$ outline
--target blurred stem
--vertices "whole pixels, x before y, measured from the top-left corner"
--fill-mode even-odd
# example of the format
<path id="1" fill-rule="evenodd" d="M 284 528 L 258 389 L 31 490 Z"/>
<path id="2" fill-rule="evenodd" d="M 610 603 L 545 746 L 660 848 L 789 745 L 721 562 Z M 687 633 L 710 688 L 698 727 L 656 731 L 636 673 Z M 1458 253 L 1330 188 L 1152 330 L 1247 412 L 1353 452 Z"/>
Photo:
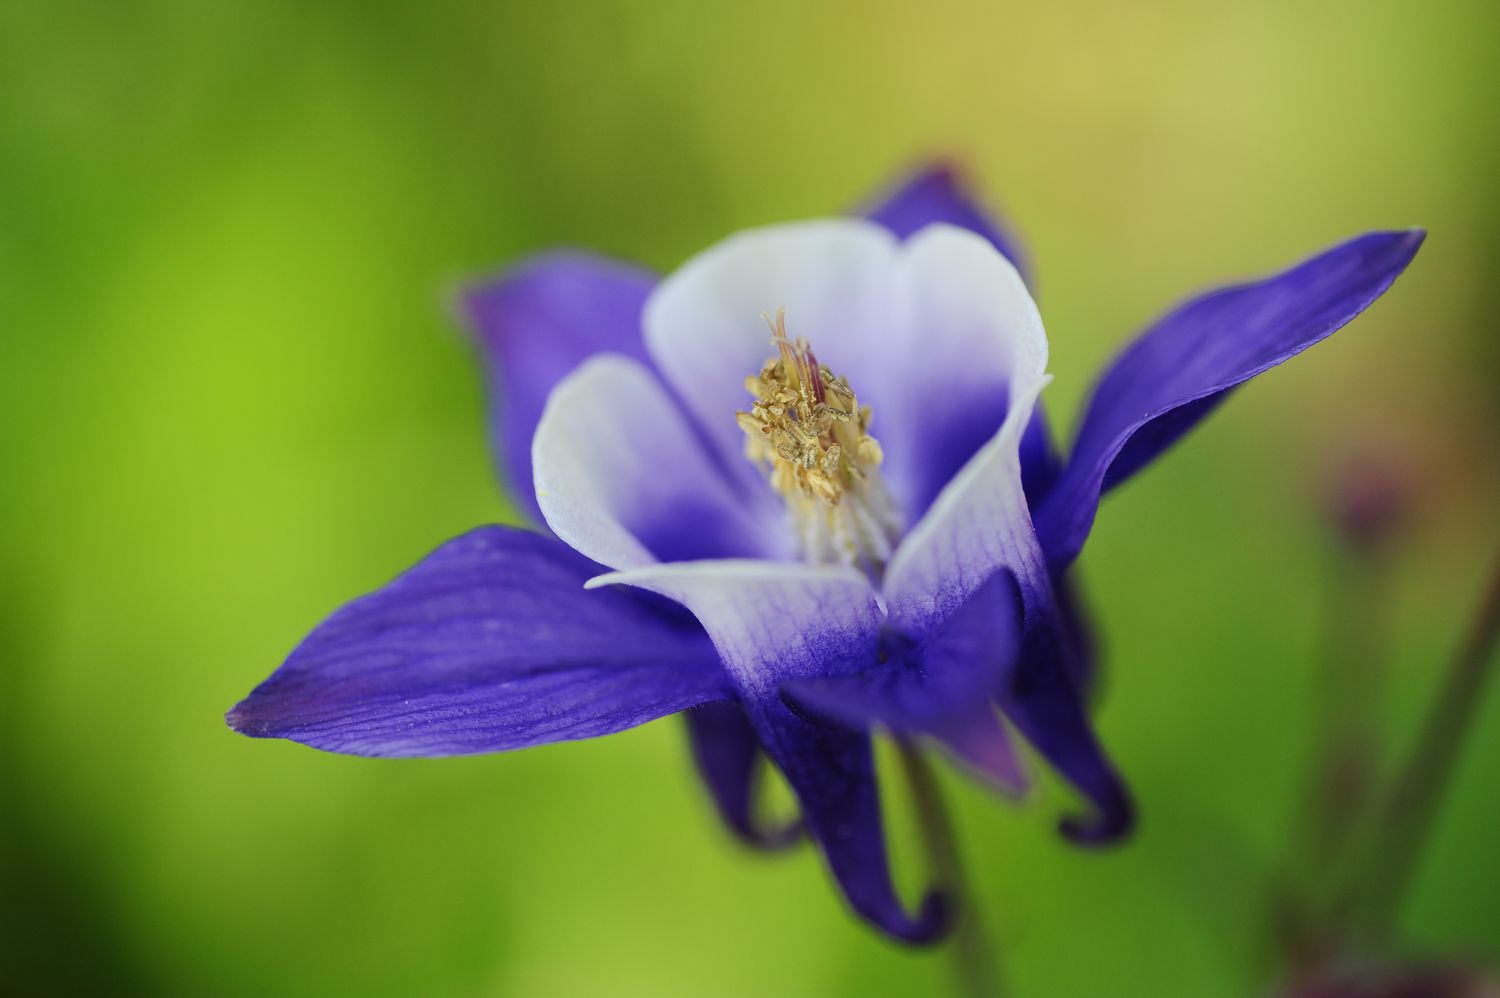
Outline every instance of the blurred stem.
<path id="1" fill-rule="evenodd" d="M 1378 740 L 1374 729 L 1385 684 L 1389 582 L 1386 551 L 1366 545 L 1341 544 L 1330 561 L 1323 608 L 1312 757 L 1302 801 L 1279 872 L 1272 885 L 1271 920 L 1276 962 L 1316 959 L 1343 917 L 1336 891 L 1345 881 L 1349 858 L 1362 852 L 1353 841 L 1375 805 Z"/>
<path id="2" fill-rule="evenodd" d="M 934 886 L 942 890 L 953 910 L 954 934 L 948 945 L 959 992 L 969 998 L 997 998 L 1002 992 L 999 974 L 969 892 L 951 822 L 932 768 L 926 757 L 914 742 L 897 738 L 896 745 L 911 792 Z"/>
<path id="3" fill-rule="evenodd" d="M 1427 717 L 1416 744 L 1389 797 L 1371 856 L 1367 909 L 1375 932 L 1387 931 L 1400 910 L 1454 770 L 1455 764 L 1475 717 L 1493 668 L 1497 643 L 1500 639 L 1500 559 L 1496 563 L 1490 585 L 1439 696 Z"/>
<path id="4" fill-rule="evenodd" d="M 1348 838 L 1369 809 L 1375 794 L 1378 740 L 1376 727 L 1387 676 L 1386 657 L 1389 610 L 1389 574 L 1384 552 L 1350 551 L 1343 557 L 1334 578 L 1327 632 L 1331 644 L 1325 651 L 1319 713 L 1325 723 L 1320 727 L 1320 763 L 1312 790 L 1309 850 L 1316 870 L 1327 872 L 1347 850 Z"/>

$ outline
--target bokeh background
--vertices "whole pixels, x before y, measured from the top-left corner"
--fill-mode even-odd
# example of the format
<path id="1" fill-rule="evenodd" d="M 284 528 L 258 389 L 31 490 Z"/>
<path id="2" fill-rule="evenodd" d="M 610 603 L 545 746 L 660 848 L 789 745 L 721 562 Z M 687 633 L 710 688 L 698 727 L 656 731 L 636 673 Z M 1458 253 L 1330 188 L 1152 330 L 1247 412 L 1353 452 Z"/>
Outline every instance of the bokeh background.
<path id="1" fill-rule="evenodd" d="M 449 305 L 459 284 L 542 247 L 574 243 L 666 268 L 736 227 L 844 210 L 930 155 L 957 157 L 1025 239 L 1053 347 L 1050 411 L 1066 436 L 1097 367 L 1137 328 L 1187 292 L 1274 269 L 1366 228 L 1427 225 L 1430 242 L 1387 299 L 1332 340 L 1247 388 L 1156 468 L 1108 500 L 1081 569 L 1109 656 L 1099 721 L 1144 813 L 1134 841 L 1101 854 L 1070 850 L 1052 831 L 1071 798 L 1050 780 L 1019 808 L 947 779 L 990 938 L 1014 995 L 1249 995 L 1267 983 L 1267 892 L 1292 840 L 1323 713 L 1318 692 L 1341 557 L 1321 497 L 1352 455 L 1401 468 L 1414 512 L 1387 554 L 1372 673 L 1389 672 L 1369 762 L 1384 767 L 1408 745 L 1500 545 L 1500 353 L 1494 324 L 1500 289 L 1500 8 L 1491 2 L 1047 3 L 396 3 L 0 0 L 0 915 L 0 974 L 61 992 L 173 995 L 845 995 L 933 993 L 947 984 L 942 955 L 894 948 L 847 916 L 810 850 L 770 859 L 743 853 L 720 831 L 691 772 L 675 718 L 603 741 L 455 761 L 364 761 L 233 736 L 221 718 L 324 614 L 470 526 L 512 518 L 486 455 L 479 374 Z M 1490 696 L 1456 774 L 1391 952 L 1500 960 L 1494 836 L 1500 816 L 1500 697 Z M 920 880 L 903 817 L 892 814 L 903 878 Z"/>

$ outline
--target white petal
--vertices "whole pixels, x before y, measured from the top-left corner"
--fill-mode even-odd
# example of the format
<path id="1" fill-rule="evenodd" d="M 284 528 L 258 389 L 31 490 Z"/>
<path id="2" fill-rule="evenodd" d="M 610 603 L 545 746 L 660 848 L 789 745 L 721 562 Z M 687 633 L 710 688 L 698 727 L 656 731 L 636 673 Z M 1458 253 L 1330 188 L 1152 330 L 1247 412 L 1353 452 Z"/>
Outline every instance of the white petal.
<path id="1" fill-rule="evenodd" d="M 534 438 L 532 459 L 539 507 L 551 530 L 577 551 L 610 568 L 633 568 L 666 560 L 764 554 L 772 548 L 776 524 L 758 521 L 712 461 L 655 375 L 639 362 L 621 355 L 603 354 L 590 359 L 557 385 L 549 397 Z"/>

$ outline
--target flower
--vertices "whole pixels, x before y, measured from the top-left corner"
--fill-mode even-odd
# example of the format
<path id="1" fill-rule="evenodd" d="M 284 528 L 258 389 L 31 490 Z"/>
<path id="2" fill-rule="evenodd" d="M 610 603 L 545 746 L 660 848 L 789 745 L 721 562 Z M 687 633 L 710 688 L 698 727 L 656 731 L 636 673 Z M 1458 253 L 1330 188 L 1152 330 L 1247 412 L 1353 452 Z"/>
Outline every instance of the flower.
<path id="1" fill-rule="evenodd" d="M 781 769 L 798 800 L 802 819 L 854 911 L 893 937 L 916 943 L 940 936 L 947 921 L 936 893 L 913 915 L 901 906 L 888 871 L 868 730 L 935 741 L 1003 789 L 1018 793 L 1026 783 L 1001 715 L 1092 804 L 1062 830 L 1078 842 L 1106 842 L 1129 830 L 1132 804 L 1088 723 L 1089 645 L 1066 575 L 1090 531 L 1101 495 L 1151 462 L 1239 384 L 1329 335 L 1379 297 L 1411 259 L 1424 237 L 1418 230 L 1362 235 L 1266 280 L 1205 294 L 1168 314 L 1133 342 L 1100 378 L 1066 461 L 1054 452 L 1038 398 L 1047 381 L 1047 337 L 1007 236 L 979 210 L 947 168 L 922 172 L 863 216 L 774 226 L 733 235 L 665 277 L 581 253 L 544 255 L 475 290 L 466 301 L 493 387 L 493 437 L 506 475 L 547 531 L 485 526 L 445 544 L 389 585 L 336 611 L 227 717 L 237 731 L 363 756 L 433 756 L 498 751 L 610 733 L 686 710 L 699 766 L 727 822 L 746 839 L 770 846 L 786 836 L 756 819 L 752 780 L 762 755 Z"/>

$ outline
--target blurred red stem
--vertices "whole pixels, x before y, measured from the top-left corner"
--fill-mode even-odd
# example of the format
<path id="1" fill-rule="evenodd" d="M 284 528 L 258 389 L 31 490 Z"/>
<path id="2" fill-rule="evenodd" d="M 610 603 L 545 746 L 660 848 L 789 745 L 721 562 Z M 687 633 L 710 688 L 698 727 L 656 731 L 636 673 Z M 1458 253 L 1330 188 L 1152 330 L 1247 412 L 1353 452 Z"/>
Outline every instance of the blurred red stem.
<path id="1" fill-rule="evenodd" d="M 1398 914 L 1455 768 L 1455 764 L 1484 695 L 1493 668 L 1496 646 L 1500 638 L 1500 560 L 1465 642 L 1424 725 L 1413 753 L 1399 776 L 1388 801 L 1369 866 L 1373 880 L 1370 911 L 1377 931 L 1385 929 Z"/>

